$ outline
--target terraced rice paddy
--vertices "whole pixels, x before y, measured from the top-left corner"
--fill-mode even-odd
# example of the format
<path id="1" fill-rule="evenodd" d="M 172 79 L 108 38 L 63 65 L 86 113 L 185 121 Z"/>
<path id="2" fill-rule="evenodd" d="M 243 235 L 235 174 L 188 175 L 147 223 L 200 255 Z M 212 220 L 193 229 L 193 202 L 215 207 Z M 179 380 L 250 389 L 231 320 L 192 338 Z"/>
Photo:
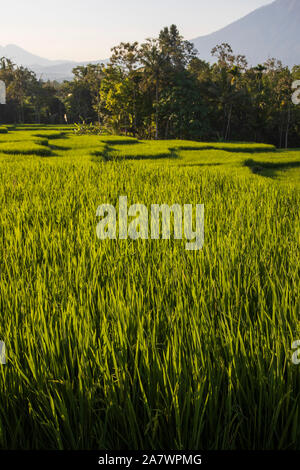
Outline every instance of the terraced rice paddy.
<path id="1" fill-rule="evenodd" d="M 292 363 L 292 343 L 300 338 L 299 257 L 300 150 L 277 151 L 273 146 L 243 143 L 208 143 L 173 141 L 152 142 L 113 136 L 75 136 L 70 128 L 61 126 L 7 126 L 7 133 L 0 133 L 0 304 L 1 308 L 0 339 L 6 343 L 7 365 L 0 365 L 0 448 L 36 449 L 300 449 L 300 367 Z M 184 249 L 185 240 L 99 240 L 96 236 L 96 209 L 102 202 L 117 206 L 119 195 L 127 195 L 129 204 L 205 204 L 205 243 L 202 251 L 189 252 Z"/>

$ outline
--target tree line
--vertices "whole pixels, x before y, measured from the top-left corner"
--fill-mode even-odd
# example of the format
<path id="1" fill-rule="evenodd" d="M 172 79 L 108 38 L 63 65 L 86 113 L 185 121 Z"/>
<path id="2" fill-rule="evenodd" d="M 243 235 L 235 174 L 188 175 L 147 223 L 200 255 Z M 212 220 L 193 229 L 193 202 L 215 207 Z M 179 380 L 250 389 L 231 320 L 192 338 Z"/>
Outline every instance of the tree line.
<path id="1" fill-rule="evenodd" d="M 300 79 L 300 64 L 291 70 L 276 59 L 270 59 L 256 66 L 249 66 L 245 55 L 235 55 L 230 45 L 225 43 L 216 46 L 212 51 L 215 61 L 212 65 L 200 59 L 192 43 L 183 39 L 176 26 L 163 28 L 157 39 L 148 39 L 143 43 L 122 43 L 113 48 L 109 63 L 76 67 L 73 71 L 74 80 L 61 83 L 39 80 L 33 72 L 24 67 L 16 66 L 10 59 L 0 58 L 0 80 L 5 81 L 7 93 L 7 105 L 0 108 L 0 120 L 7 123 L 97 123 L 98 129 L 120 134 L 131 135 L 146 139 L 185 139 L 223 141 L 234 140 L 273 143 L 279 147 L 298 146 L 300 134 L 300 106 L 296 106 L 291 99 L 293 82 Z"/>

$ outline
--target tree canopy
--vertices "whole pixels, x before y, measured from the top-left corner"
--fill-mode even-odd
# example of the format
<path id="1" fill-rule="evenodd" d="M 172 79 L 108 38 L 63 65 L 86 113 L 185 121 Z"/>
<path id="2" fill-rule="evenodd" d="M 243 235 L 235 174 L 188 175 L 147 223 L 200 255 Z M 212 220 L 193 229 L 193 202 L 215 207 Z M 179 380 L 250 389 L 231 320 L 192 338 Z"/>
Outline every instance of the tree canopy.
<path id="1" fill-rule="evenodd" d="M 5 58 L 0 59 L 0 80 L 5 81 L 7 93 L 7 105 L 1 108 L 1 122 L 71 123 L 83 121 L 87 123 L 97 122 L 99 126 L 116 133 L 137 136 L 147 139 L 158 139 L 235 140 L 246 140 L 272 143 L 280 147 L 297 146 L 300 135 L 300 107 L 292 102 L 293 82 L 300 79 L 300 65 L 291 70 L 275 59 L 269 59 L 263 64 L 249 67 L 246 56 L 236 55 L 229 44 L 219 44 L 211 51 L 216 63 L 210 64 L 201 59 L 201 52 L 197 52 L 192 44 L 183 38 L 174 24 L 163 29 L 156 38 L 147 39 L 141 44 L 123 42 L 113 48 L 109 63 L 76 67 L 73 71 L 74 79 L 63 83 L 41 81 L 28 69 L 17 66 Z"/>

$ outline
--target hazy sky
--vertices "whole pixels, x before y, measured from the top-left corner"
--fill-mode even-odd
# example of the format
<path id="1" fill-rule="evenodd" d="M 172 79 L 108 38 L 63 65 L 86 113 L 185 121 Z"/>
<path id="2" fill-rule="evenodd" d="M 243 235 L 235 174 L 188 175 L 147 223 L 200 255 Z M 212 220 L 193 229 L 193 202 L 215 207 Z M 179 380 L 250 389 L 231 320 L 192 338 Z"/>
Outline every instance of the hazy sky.
<path id="1" fill-rule="evenodd" d="M 155 37 L 162 27 L 173 23 L 177 25 L 186 39 L 191 39 L 214 31 L 224 26 L 259 7 L 270 3 L 274 0 L 136 0 L 13 0 L 0 3 L 0 45 L 16 44 L 35 54 L 52 59 L 96 60 L 107 58 L 110 52 L 110 48 L 122 41 L 142 40 L 148 37 Z"/>

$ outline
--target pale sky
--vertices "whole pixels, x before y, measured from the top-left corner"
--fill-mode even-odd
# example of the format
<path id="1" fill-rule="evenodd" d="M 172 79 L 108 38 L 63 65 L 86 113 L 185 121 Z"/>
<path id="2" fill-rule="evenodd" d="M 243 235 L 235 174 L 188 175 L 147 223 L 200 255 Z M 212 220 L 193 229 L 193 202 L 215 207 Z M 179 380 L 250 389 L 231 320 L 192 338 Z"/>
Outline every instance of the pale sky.
<path id="1" fill-rule="evenodd" d="M 10 1 L 0 2 L 0 45 L 15 44 L 33 53 L 49 59 L 92 60 L 106 59 L 110 54 L 110 48 L 122 41 L 142 41 L 148 37 L 155 37 L 161 29 L 174 23 L 179 27 L 181 33 L 187 40 L 213 32 L 259 7 L 272 3 L 273 0 L 132 0 L 18 0 Z"/>

